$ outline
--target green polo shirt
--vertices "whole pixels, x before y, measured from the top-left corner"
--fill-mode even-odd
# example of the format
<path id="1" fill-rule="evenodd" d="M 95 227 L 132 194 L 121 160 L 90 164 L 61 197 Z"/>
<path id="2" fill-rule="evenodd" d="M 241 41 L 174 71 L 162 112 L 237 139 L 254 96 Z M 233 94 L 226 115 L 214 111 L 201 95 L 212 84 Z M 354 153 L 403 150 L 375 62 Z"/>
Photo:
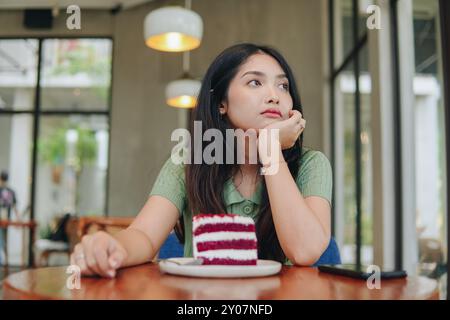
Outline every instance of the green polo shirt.
<path id="1" fill-rule="evenodd" d="M 192 238 L 192 214 L 187 205 L 187 197 L 185 184 L 184 165 L 176 165 L 169 158 L 163 166 L 151 190 L 150 195 L 159 195 L 171 201 L 177 208 L 181 217 L 184 219 L 185 233 L 184 257 L 193 257 Z M 300 170 L 295 180 L 300 191 L 304 197 L 313 196 L 318 196 L 324 198 L 331 204 L 332 190 L 332 172 L 329 160 L 323 153 L 306 148 L 303 148 L 303 154 L 300 161 Z M 224 200 L 227 212 L 250 217 L 256 222 L 258 218 L 259 208 L 261 204 L 262 192 L 263 183 L 259 183 L 255 192 L 251 198 L 247 199 L 242 196 L 236 188 L 231 178 L 226 181 L 224 188 Z M 286 264 L 292 264 L 287 259 Z"/>

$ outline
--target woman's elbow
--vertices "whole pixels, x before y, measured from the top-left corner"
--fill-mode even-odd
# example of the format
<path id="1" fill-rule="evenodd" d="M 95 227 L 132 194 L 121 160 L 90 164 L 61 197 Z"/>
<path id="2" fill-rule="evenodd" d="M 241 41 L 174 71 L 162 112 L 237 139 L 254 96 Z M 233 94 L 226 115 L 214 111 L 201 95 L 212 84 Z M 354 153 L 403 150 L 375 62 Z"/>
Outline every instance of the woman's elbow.
<path id="1" fill-rule="evenodd" d="M 299 250 L 293 254 L 292 263 L 297 266 L 311 266 L 315 264 L 319 259 L 328 247 L 330 241 L 330 237 L 328 237 L 316 244 L 312 247 L 307 249 L 303 248 L 299 248 Z"/>
<path id="2" fill-rule="evenodd" d="M 317 260 L 315 257 L 311 256 L 302 255 L 298 255 L 292 259 L 292 263 L 296 266 L 308 267 L 313 265 Z"/>

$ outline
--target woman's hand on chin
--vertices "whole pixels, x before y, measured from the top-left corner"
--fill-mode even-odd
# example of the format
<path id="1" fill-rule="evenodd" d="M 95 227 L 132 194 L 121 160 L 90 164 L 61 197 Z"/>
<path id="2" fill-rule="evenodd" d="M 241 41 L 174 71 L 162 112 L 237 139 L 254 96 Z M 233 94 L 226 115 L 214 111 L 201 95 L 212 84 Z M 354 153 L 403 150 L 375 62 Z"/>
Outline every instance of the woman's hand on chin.
<path id="1" fill-rule="evenodd" d="M 288 149 L 294 146 L 295 143 L 305 128 L 306 122 L 303 118 L 301 113 L 297 110 L 289 110 L 289 119 L 274 122 L 267 126 L 262 129 L 268 129 L 267 139 L 262 139 L 268 141 L 261 141 L 261 144 L 258 140 L 258 147 L 267 147 L 263 150 L 269 150 L 270 136 L 270 129 L 279 129 L 279 141 L 282 150 Z"/>

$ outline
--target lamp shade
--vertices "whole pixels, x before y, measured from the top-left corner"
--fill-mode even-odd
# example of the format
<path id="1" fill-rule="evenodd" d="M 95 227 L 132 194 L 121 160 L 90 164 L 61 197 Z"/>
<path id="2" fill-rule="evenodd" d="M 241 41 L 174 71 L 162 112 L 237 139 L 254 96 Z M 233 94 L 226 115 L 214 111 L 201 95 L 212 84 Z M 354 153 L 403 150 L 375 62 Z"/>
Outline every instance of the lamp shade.
<path id="1" fill-rule="evenodd" d="M 197 97 L 200 91 L 201 86 L 201 82 L 196 80 L 188 79 L 182 79 L 180 80 L 176 80 L 169 83 L 166 88 L 166 102 L 169 106 L 183 108 L 194 108 L 197 103 Z"/>
<path id="2" fill-rule="evenodd" d="M 200 46 L 203 33 L 203 23 L 201 17 L 195 12 L 181 7 L 171 6 L 158 9 L 151 12 L 146 16 L 144 23 L 144 30 L 145 42 L 148 47 L 161 51 L 174 52 L 179 52 L 191 50 Z"/>

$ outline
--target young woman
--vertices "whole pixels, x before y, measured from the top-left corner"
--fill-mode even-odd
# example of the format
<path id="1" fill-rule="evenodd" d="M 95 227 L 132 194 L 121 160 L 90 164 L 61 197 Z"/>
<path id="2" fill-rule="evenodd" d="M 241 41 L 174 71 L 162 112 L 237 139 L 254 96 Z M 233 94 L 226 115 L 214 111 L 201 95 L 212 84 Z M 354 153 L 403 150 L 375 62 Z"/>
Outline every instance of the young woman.
<path id="1" fill-rule="evenodd" d="M 256 223 L 259 259 L 273 259 L 287 264 L 312 265 L 320 258 L 330 242 L 330 225 L 332 174 L 328 159 L 322 153 L 301 147 L 306 122 L 303 118 L 301 103 L 293 73 L 282 55 L 273 48 L 245 43 L 226 48 L 211 64 L 203 80 L 194 114 L 194 121 L 201 121 L 203 132 L 211 128 L 219 129 L 225 138 L 227 129 L 240 129 L 244 130 L 279 129 L 279 138 L 276 151 L 279 161 L 274 162 L 274 153 L 269 157 L 265 154 L 271 145 L 270 139 L 257 138 L 258 163 L 251 162 L 228 164 L 175 164 L 170 158 L 163 166 L 146 203 L 132 224 L 126 229 L 113 236 L 103 232 L 84 236 L 71 255 L 71 263 L 79 265 L 83 275 L 97 275 L 114 278 L 117 268 L 139 264 L 152 260 L 174 227 L 180 226 L 179 231 L 184 239 L 184 256 L 192 256 L 192 215 L 199 213 L 233 213 L 253 217 Z M 243 152 L 246 160 L 250 159 L 250 149 L 247 145 L 240 149 L 234 148 L 235 153 Z M 269 169 L 275 166 L 278 170 L 273 175 L 260 175 L 260 168 Z"/>

